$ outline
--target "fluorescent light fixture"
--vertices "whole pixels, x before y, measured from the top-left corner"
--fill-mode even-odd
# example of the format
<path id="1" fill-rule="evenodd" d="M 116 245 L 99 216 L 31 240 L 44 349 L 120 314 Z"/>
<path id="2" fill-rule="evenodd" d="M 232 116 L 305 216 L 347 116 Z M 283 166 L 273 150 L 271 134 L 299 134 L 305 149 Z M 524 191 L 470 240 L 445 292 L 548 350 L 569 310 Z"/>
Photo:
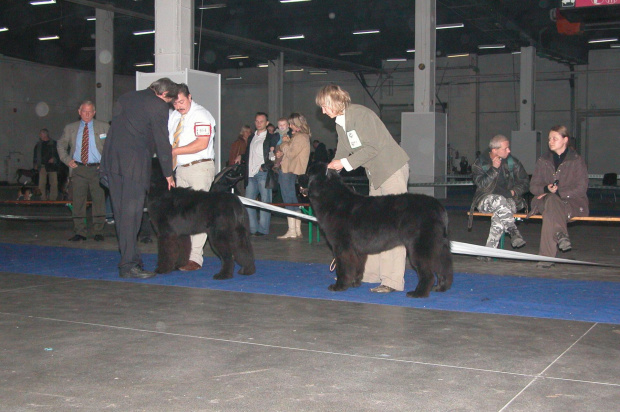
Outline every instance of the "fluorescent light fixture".
<path id="1" fill-rule="evenodd" d="M 44 5 L 55 4 L 56 2 L 56 0 L 37 0 L 35 1 L 30 1 L 30 4 L 35 6 L 40 5 Z"/>
<path id="2" fill-rule="evenodd" d="M 343 52 L 339 53 L 339 56 L 355 56 L 362 55 L 362 52 L 360 51 L 353 51 L 349 52 Z"/>
<path id="3" fill-rule="evenodd" d="M 514 55 L 521 54 L 521 51 L 513 51 L 512 54 Z"/>
<path id="4" fill-rule="evenodd" d="M 9 30 L 8 27 L 0 27 L 0 32 L 4 32 Z"/>
<path id="5" fill-rule="evenodd" d="M 228 58 L 227 59 L 233 60 L 238 59 L 247 59 L 250 57 L 246 55 L 230 55 L 226 57 Z"/>
<path id="6" fill-rule="evenodd" d="M 279 40 L 288 40 L 299 39 L 303 39 L 306 37 L 302 34 L 298 34 L 296 35 L 291 35 L 279 36 Z"/>
<path id="7" fill-rule="evenodd" d="M 612 44 L 611 43 L 610 48 L 620 48 L 620 43 L 614 43 L 616 44 Z"/>
<path id="8" fill-rule="evenodd" d="M 312 1 L 310 0 L 280 0 L 280 3 L 284 4 L 288 3 L 303 2 Z"/>
<path id="9" fill-rule="evenodd" d="M 144 62 L 140 63 L 135 63 L 134 66 L 137 67 L 143 67 L 154 66 L 154 63 L 150 62 Z"/>
<path id="10" fill-rule="evenodd" d="M 503 44 L 491 44 L 489 45 L 478 45 L 478 49 L 482 50 L 483 49 L 503 49 L 507 46 Z"/>
<path id="11" fill-rule="evenodd" d="M 405 51 L 408 53 L 415 53 L 415 49 L 409 49 Z"/>
<path id="12" fill-rule="evenodd" d="M 59 36 L 57 35 L 53 35 L 55 36 L 44 36 L 37 38 L 41 41 L 55 40 L 59 39 Z"/>
<path id="13" fill-rule="evenodd" d="M 230 76 L 226 77 L 226 80 L 240 80 L 243 78 L 240 76 Z"/>
<path id="14" fill-rule="evenodd" d="M 592 44 L 595 43 L 616 42 L 618 41 L 618 38 L 602 38 L 600 39 L 593 39 L 588 41 L 588 43 Z"/>
<path id="15" fill-rule="evenodd" d="M 366 30 L 354 31 L 353 34 L 356 35 L 372 34 L 376 34 L 380 33 L 380 30 L 374 29 L 370 29 L 372 30 Z"/>
<path id="16" fill-rule="evenodd" d="M 88 17 L 84 18 L 88 21 L 96 21 L 96 16 L 90 16 Z"/>
<path id="17" fill-rule="evenodd" d="M 437 25 L 436 27 L 436 30 L 446 29 L 457 28 L 462 28 L 464 27 L 464 23 L 452 23 L 450 24 Z"/>
<path id="18" fill-rule="evenodd" d="M 405 62 L 408 60 L 405 58 L 390 58 L 385 60 L 388 62 Z"/>
<path id="19" fill-rule="evenodd" d="M 447 55 L 448 58 L 465 57 L 469 56 L 469 53 L 463 53 L 461 54 L 455 54 Z"/>
<path id="20" fill-rule="evenodd" d="M 284 71 L 286 72 L 302 72 L 305 70 L 302 68 L 298 68 L 300 69 L 288 69 Z"/>
<path id="21" fill-rule="evenodd" d="M 258 64 L 257 67 L 262 68 L 267 68 L 269 67 L 268 63 L 260 63 L 262 64 Z"/>
<path id="22" fill-rule="evenodd" d="M 227 5 L 223 3 L 216 3 L 218 4 L 202 5 L 197 8 L 201 10 L 205 10 L 214 9 L 223 8 L 227 7 Z"/>
<path id="23" fill-rule="evenodd" d="M 311 75 L 323 75 L 329 73 L 325 70 L 310 70 L 307 72 Z"/>
<path id="24" fill-rule="evenodd" d="M 144 30 L 142 31 L 137 31 L 133 32 L 133 35 L 137 36 L 142 35 L 154 34 L 155 32 L 155 30 Z"/>

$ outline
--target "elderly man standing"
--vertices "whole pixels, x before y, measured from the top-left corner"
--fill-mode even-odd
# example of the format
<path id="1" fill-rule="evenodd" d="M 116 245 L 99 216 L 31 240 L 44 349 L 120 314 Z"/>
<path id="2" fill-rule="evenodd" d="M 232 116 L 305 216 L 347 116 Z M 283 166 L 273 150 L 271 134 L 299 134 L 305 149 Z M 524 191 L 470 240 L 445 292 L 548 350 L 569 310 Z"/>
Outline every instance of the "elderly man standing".
<path id="1" fill-rule="evenodd" d="M 176 182 L 179 187 L 186 187 L 198 190 L 209 191 L 215 175 L 214 153 L 214 143 L 216 122 L 212 115 L 204 107 L 193 101 L 187 85 L 180 83 L 177 98 L 174 102 L 175 111 L 171 113 L 169 120 L 169 137 L 172 147 L 173 165 L 176 169 Z M 188 264 L 179 268 L 183 271 L 192 271 L 201 269 L 203 261 L 203 249 L 207 239 L 206 233 L 191 235 L 191 251 Z"/>
<path id="2" fill-rule="evenodd" d="M 81 120 L 66 126 L 62 136 L 58 143 L 58 150 L 61 161 L 67 165 L 70 169 L 73 194 L 73 219 L 75 235 L 68 241 L 81 241 L 87 239 L 86 212 L 86 204 L 89 191 L 92 199 L 93 232 L 95 241 L 104 241 L 103 230 L 105 223 L 105 193 L 99 182 L 99 170 L 104 144 L 109 128 L 109 124 L 94 119 L 96 112 L 94 104 L 90 101 L 83 101 L 78 110 Z"/>
<path id="3" fill-rule="evenodd" d="M 471 229 L 473 209 L 477 207 L 479 211 L 486 213 L 493 213 L 489 235 L 486 243 L 487 247 L 497 248 L 503 233 L 507 232 L 511 238 L 511 244 L 513 248 L 523 247 L 526 243 L 516 226 L 513 215 L 518 210 L 524 208 L 526 204 L 522 196 L 529 191 L 529 178 L 523 166 L 518 159 L 511 155 L 509 139 L 502 135 L 496 135 L 489 141 L 489 148 L 478 157 L 472 167 L 473 181 L 477 187 L 471 207 L 468 225 Z M 490 259 L 482 257 L 481 260 L 487 261 Z"/>
<path id="4" fill-rule="evenodd" d="M 177 94 L 177 84 L 167 78 L 161 78 L 150 85 L 148 89 L 129 92 L 121 96 L 115 105 L 112 123 L 104 150 L 101 168 L 102 178 L 107 181 L 110 191 L 121 258 L 118 266 L 120 278 L 149 278 L 155 276 L 155 272 L 145 271 L 138 247 L 137 238 L 142 218 L 146 195 L 150 182 L 153 155 L 156 153 L 166 180 L 169 188 L 175 185 L 172 173 L 172 158 L 167 125 L 169 114 L 169 103 L 175 99 Z"/>

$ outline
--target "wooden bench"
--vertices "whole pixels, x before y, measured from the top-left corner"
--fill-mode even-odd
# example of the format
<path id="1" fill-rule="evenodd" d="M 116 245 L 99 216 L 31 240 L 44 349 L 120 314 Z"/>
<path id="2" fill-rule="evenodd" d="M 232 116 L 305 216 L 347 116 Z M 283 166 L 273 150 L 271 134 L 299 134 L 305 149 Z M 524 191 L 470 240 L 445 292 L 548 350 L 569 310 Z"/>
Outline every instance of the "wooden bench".
<path id="1" fill-rule="evenodd" d="M 570 222 L 579 221 L 602 222 L 620 222 L 620 216 L 587 216 L 583 217 L 579 216 L 580 217 L 574 217 L 568 221 Z M 542 215 L 533 215 L 528 218 L 526 213 L 518 213 L 513 215 L 515 219 L 538 219 L 542 220 Z M 473 212 L 472 215 L 482 217 L 492 217 L 494 213 Z M 504 249 L 505 233 L 501 235 L 499 247 Z"/>

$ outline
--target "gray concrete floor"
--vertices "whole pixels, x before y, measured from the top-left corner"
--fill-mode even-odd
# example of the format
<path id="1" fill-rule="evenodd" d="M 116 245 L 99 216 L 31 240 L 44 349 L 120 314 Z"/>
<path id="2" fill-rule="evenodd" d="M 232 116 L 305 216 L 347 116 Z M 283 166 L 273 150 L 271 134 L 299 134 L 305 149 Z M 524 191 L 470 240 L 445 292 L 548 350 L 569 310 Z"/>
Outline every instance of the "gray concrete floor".
<path id="1" fill-rule="evenodd" d="M 36 276 L 3 272 L 0 266 L 0 411 L 120 410 L 124 411 L 613 411 L 620 405 L 620 325 L 429 310 L 141 284 Z M 484 264 L 469 256 L 455 256 L 455 272 L 612 281 L 620 281 L 620 269 L 561 265 L 545 270 L 537 269 L 534 263 L 500 260 Z M 0 220 L 0 242 L 116 250 L 113 226 L 106 226 L 106 241 L 67 242 L 72 235 L 70 221 L 43 222 Z M 579 224 L 570 227 L 573 250 L 561 257 L 619 264 L 620 234 L 617 224 Z M 252 239 L 259 259 L 328 263 L 332 257 L 324 242 L 311 245 L 305 240 L 277 240 L 274 236 L 285 232 L 285 220 L 279 217 L 272 220 L 272 236 Z M 483 245 L 488 231 L 488 220 L 477 219 L 471 232 L 466 231 L 465 196 L 443 202 L 451 207 L 452 240 Z M 22 208 L 1 206 L 0 214 L 69 214 L 62 207 Z M 521 251 L 537 253 L 540 222 L 520 224 L 528 245 Z M 617 212 L 618 206 L 605 200 L 596 206 Z M 143 252 L 155 253 L 155 244 L 143 245 Z M 32 265 L 46 265 L 35 260 Z"/>

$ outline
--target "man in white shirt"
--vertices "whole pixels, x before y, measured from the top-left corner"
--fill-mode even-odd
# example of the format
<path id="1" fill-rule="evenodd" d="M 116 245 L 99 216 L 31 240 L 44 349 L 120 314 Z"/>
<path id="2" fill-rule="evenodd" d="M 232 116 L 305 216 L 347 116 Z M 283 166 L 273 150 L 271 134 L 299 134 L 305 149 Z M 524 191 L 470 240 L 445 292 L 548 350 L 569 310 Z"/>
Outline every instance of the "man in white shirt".
<path id="1" fill-rule="evenodd" d="M 178 187 L 186 187 L 198 190 L 209 191 L 215 175 L 214 154 L 215 121 L 212 115 L 203 107 L 193 101 L 187 85 L 180 84 L 177 99 L 173 102 L 175 110 L 170 114 L 168 126 L 173 159 L 173 168 L 176 172 L 176 183 Z M 191 271 L 201 269 L 203 261 L 203 249 L 207 239 L 207 233 L 191 235 L 191 251 L 188 264 L 179 269 L 183 271 Z"/>

